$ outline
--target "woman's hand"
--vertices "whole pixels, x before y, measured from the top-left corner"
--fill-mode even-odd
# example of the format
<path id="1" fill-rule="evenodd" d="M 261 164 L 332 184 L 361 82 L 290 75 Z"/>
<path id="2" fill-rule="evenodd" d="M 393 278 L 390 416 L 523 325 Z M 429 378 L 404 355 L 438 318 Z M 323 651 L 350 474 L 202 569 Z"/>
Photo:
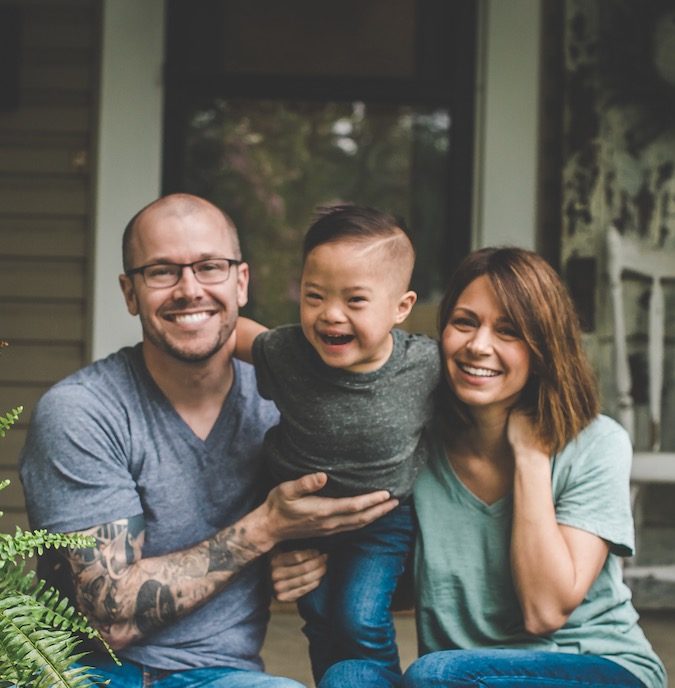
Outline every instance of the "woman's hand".
<path id="1" fill-rule="evenodd" d="M 545 453 L 548 457 L 548 452 L 543 443 L 536 433 L 535 426 L 530 416 L 522 410 L 514 409 L 509 415 L 507 423 L 507 438 L 510 444 L 516 460 L 520 454 L 535 452 Z"/>
<path id="2" fill-rule="evenodd" d="M 295 601 L 318 586 L 327 569 L 327 555 L 314 550 L 276 552 L 271 559 L 271 576 L 276 599 L 285 602 Z"/>

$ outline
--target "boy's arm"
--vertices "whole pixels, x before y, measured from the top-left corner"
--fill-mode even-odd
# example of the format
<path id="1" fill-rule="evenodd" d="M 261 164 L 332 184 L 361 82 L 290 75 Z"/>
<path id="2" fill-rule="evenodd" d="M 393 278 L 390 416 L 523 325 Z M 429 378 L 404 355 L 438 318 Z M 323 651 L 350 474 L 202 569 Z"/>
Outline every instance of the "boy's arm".
<path id="1" fill-rule="evenodd" d="M 237 321 L 236 328 L 236 337 L 234 353 L 235 357 L 249 363 L 253 363 L 252 356 L 252 350 L 253 342 L 257 336 L 268 329 L 264 326 L 248 318 L 240 316 Z"/>

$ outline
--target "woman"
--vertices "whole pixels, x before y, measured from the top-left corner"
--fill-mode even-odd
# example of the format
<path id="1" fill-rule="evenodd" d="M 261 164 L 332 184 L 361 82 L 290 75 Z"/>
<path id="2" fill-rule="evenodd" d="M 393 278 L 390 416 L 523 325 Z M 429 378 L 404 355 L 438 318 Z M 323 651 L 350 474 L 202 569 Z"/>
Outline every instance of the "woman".
<path id="1" fill-rule="evenodd" d="M 330 668 L 320 688 L 384 686 L 429 687 L 601 686 L 661 688 L 667 684 L 663 667 L 639 627 L 629 592 L 621 578 L 620 557 L 632 554 L 634 543 L 629 497 L 630 441 L 624 429 L 600 414 L 597 387 L 581 346 L 579 324 L 567 292 L 553 269 L 536 254 L 516 248 L 480 249 L 465 259 L 454 276 L 439 311 L 447 383 L 436 433 L 436 451 L 417 481 L 414 497 L 420 525 L 415 564 L 417 626 L 421 656 L 401 679 L 373 663 L 353 659 Z M 286 600 L 311 585 L 323 566 L 320 559 L 298 554 L 295 559 L 282 559 L 274 572 L 276 590 Z"/>

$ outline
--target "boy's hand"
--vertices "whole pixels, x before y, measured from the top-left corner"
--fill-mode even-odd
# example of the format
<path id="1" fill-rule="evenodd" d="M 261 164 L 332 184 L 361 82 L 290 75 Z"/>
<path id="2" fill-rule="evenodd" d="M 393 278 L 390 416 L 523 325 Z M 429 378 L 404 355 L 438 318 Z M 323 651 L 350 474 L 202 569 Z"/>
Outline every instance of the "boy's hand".
<path id="1" fill-rule="evenodd" d="M 389 512 L 398 505 L 398 499 L 392 499 L 387 491 L 378 491 L 353 497 L 335 498 L 318 496 L 314 494 L 327 483 L 326 473 L 314 473 L 293 481 L 284 482 L 273 489 L 263 504 L 249 515 L 247 527 L 249 534 L 261 551 L 269 551 L 277 544 L 288 539 L 323 536 L 356 529 L 367 525 Z"/>
<path id="2" fill-rule="evenodd" d="M 283 602 L 292 602 L 318 587 L 327 569 L 327 555 L 314 550 L 297 550 L 286 552 L 276 552 L 271 559 L 271 577 L 276 599 Z"/>

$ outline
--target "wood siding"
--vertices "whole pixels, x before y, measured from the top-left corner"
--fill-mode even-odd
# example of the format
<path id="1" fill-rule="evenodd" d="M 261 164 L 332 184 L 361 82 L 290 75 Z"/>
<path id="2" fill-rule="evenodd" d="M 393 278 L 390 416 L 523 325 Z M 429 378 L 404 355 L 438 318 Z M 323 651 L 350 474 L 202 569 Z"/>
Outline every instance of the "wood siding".
<path id="1" fill-rule="evenodd" d="M 0 414 L 18 405 L 25 406 L 20 422 L 0 442 L 0 478 L 9 477 L 12 485 L 0 494 L 0 508 L 6 515 L 0 523 L 0 531 L 13 531 L 15 523 L 26 528 L 22 488 L 17 474 L 17 458 L 26 435 L 26 427 L 35 404 L 47 387 L 88 362 L 89 269 L 92 233 L 93 161 L 98 83 L 101 10 L 99 0 L 0 0 L 0 17 L 9 10 L 20 20 L 13 30 L 18 31 L 18 102 L 0 104 L 0 337 L 11 345 L 0 353 Z"/>

